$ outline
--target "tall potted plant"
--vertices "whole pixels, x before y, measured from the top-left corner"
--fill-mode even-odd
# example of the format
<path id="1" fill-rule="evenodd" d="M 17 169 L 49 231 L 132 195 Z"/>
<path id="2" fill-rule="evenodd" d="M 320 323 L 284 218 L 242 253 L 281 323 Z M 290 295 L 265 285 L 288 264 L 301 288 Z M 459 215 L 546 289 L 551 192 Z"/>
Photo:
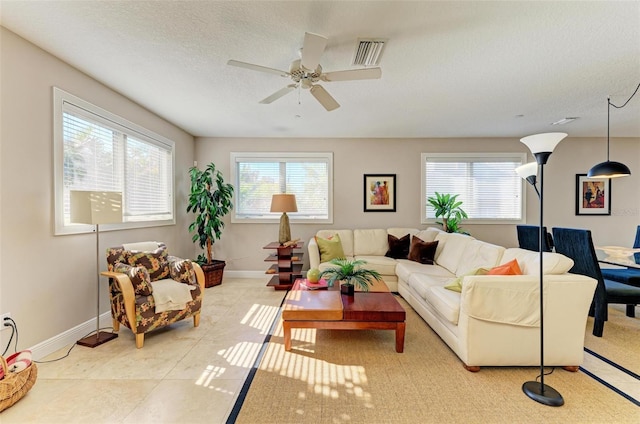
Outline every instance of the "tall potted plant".
<path id="1" fill-rule="evenodd" d="M 427 198 L 428 202 L 434 209 L 436 218 L 442 217 L 442 221 L 441 223 L 445 232 L 463 232 L 459 226 L 461 221 L 468 218 L 467 214 L 461 207 L 463 201 L 457 201 L 458 194 L 454 195 L 448 194 L 441 194 L 435 191 L 435 196 Z"/>
<path id="2" fill-rule="evenodd" d="M 193 234 L 192 241 L 199 244 L 200 248 L 205 249 L 206 255 L 202 254 L 198 255 L 196 261 L 202 268 L 205 274 L 205 287 L 211 287 L 221 283 L 223 270 L 226 262 L 213 259 L 212 247 L 215 241 L 221 237 L 224 226 L 223 217 L 230 212 L 233 207 L 232 199 L 234 190 L 232 185 L 224 182 L 223 174 L 215 168 L 215 163 L 210 163 L 203 172 L 194 166 L 189 171 L 191 183 L 191 187 L 188 201 L 187 212 L 192 212 L 196 215 L 195 220 L 189 227 L 189 232 Z"/>

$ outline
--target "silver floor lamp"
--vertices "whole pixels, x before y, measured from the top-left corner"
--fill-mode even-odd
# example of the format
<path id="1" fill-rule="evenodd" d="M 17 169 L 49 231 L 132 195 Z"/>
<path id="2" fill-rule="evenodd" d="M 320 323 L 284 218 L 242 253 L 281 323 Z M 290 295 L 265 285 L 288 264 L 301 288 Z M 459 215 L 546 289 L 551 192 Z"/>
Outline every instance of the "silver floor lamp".
<path id="1" fill-rule="evenodd" d="M 543 310 L 544 306 L 543 297 L 544 280 L 543 265 L 543 236 L 547 235 L 542 231 L 543 227 L 544 171 L 544 166 L 547 162 L 549 157 L 559 142 L 568 135 L 565 133 L 543 133 L 522 138 L 520 141 L 528 147 L 536 159 L 537 164 L 540 171 L 539 204 L 539 217 L 540 221 L 539 228 L 539 282 L 540 316 L 540 381 L 528 381 L 523 384 L 522 389 L 525 394 L 532 399 L 545 405 L 552 406 L 561 406 L 565 403 L 561 394 L 553 388 L 544 384 L 544 323 Z M 534 185 L 536 179 L 524 177 L 522 177 Z M 529 168 L 524 168 L 531 170 L 530 165 Z"/>
<path id="2" fill-rule="evenodd" d="M 96 272 L 97 284 L 96 289 L 97 293 L 96 334 L 88 336 L 78 341 L 77 344 L 88 347 L 94 348 L 117 337 L 117 333 L 100 332 L 99 318 L 100 316 L 100 274 L 99 229 L 100 224 L 122 223 L 122 194 L 118 192 L 94 191 L 78 191 L 72 190 L 70 193 L 70 202 L 71 222 L 95 225 L 96 229 Z"/>

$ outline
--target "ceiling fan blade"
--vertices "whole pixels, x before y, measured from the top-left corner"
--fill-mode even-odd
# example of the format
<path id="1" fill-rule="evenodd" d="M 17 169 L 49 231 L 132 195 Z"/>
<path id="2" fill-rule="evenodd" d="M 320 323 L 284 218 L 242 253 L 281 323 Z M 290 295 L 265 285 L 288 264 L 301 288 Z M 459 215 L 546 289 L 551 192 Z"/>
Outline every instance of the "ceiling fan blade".
<path id="1" fill-rule="evenodd" d="M 327 111 L 331 111 L 336 109 L 341 106 L 337 102 L 322 86 L 318 85 L 313 85 L 310 90 L 311 93 Z"/>
<path id="2" fill-rule="evenodd" d="M 259 102 L 261 104 L 269 104 L 283 96 L 287 94 L 296 88 L 297 84 L 291 84 L 281 89 L 269 96 Z"/>
<path id="3" fill-rule="evenodd" d="M 325 81 L 339 81 L 356 80 L 373 79 L 377 79 L 381 78 L 381 68 L 377 67 L 375 68 L 368 68 L 349 70 L 337 71 L 324 73 L 321 78 Z"/>
<path id="4" fill-rule="evenodd" d="M 326 37 L 317 34 L 305 32 L 304 41 L 301 56 L 301 64 L 306 70 L 313 71 L 318 67 L 321 57 L 326 47 L 328 41 Z"/>
<path id="5" fill-rule="evenodd" d="M 234 60 L 230 60 L 226 63 L 229 65 L 248 69 L 257 71 L 275 74 L 284 77 L 289 77 L 290 73 L 289 72 L 267 67 L 262 66 L 244 62 Z"/>

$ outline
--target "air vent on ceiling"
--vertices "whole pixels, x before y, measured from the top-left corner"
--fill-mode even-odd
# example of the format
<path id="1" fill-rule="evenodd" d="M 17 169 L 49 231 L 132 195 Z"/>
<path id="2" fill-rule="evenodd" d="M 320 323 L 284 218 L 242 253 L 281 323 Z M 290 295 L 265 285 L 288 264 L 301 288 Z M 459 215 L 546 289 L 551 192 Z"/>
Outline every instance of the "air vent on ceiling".
<path id="1" fill-rule="evenodd" d="M 358 39 L 358 43 L 354 58 L 353 65 L 360 65 L 369 66 L 378 65 L 378 64 L 387 39 Z"/>

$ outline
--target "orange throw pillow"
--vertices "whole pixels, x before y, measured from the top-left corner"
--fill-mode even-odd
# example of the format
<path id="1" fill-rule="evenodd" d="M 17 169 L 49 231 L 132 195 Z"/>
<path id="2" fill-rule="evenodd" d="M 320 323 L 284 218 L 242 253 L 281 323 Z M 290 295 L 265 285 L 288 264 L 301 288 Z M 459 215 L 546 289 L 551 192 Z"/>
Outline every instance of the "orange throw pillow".
<path id="1" fill-rule="evenodd" d="M 502 265 L 493 268 L 489 271 L 488 275 L 522 275 L 522 272 L 520 268 L 516 259 L 515 259 Z"/>

